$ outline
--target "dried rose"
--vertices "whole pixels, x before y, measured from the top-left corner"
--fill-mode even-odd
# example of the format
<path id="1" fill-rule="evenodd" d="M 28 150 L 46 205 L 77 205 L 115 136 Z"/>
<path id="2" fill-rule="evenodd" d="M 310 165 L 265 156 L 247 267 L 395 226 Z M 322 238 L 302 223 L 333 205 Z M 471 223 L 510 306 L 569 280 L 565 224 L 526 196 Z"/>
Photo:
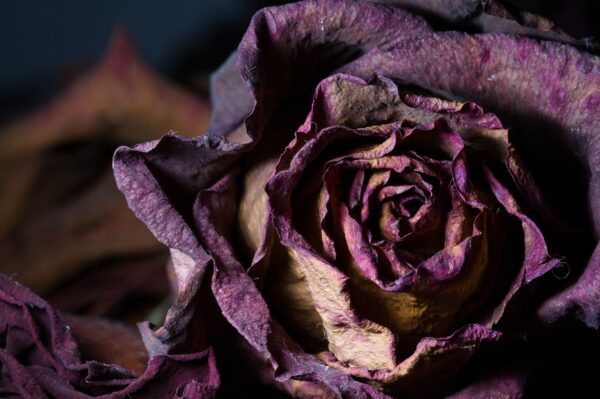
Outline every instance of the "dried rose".
<path id="1" fill-rule="evenodd" d="M 2 346 L 0 353 L 0 393 L 2 397 L 43 399 L 48 398 L 87 398 L 100 396 L 104 398 L 142 398 L 165 397 L 197 399 L 215 397 L 220 383 L 213 355 L 210 349 L 201 352 L 179 355 L 152 357 L 146 366 L 146 354 L 136 331 L 118 323 L 90 318 L 68 317 L 69 325 L 65 324 L 57 312 L 40 298 L 19 284 L 4 276 L 0 276 L 0 342 Z M 94 359 L 83 359 L 82 355 L 94 356 Z"/>
<path id="2" fill-rule="evenodd" d="M 113 163 L 117 182 L 134 212 L 171 251 L 180 294 L 162 329 L 145 331 L 145 341 L 164 354 L 193 342 L 189 313 L 202 283 L 209 284 L 223 317 L 272 365 L 276 381 L 305 381 L 290 389 L 296 396 L 351 397 L 428 396 L 455 391 L 458 398 L 499 394 L 515 398 L 522 394 L 526 375 L 510 368 L 511 360 L 471 384 L 463 366 L 470 358 L 530 333 L 525 318 L 537 310 L 541 321 L 552 321 L 575 307 L 588 325 L 597 327 L 600 304 L 597 280 L 600 265 L 589 217 L 599 232 L 600 153 L 596 107 L 600 104 L 598 58 L 565 44 L 500 33 L 475 35 L 457 32 L 436 32 L 422 18 L 398 8 L 357 1 L 308 1 L 258 12 L 235 54 L 212 79 L 214 115 L 208 133 L 193 140 L 169 135 L 160 140 L 117 150 Z M 500 30 L 578 44 L 536 19 L 526 30 L 496 9 L 472 19 L 474 28 Z M 455 21 L 477 14 L 479 1 L 456 1 L 437 16 Z M 556 297 L 556 284 L 545 275 L 565 269 L 565 255 L 578 279 Z M 470 364 L 470 373 L 480 364 L 493 364 L 503 357 L 488 357 L 482 363 L 475 357 Z M 426 12 L 436 12 L 438 2 L 427 2 Z M 561 188 L 548 189 L 555 178 L 561 178 Z M 581 193 L 589 189 L 588 214 Z"/>

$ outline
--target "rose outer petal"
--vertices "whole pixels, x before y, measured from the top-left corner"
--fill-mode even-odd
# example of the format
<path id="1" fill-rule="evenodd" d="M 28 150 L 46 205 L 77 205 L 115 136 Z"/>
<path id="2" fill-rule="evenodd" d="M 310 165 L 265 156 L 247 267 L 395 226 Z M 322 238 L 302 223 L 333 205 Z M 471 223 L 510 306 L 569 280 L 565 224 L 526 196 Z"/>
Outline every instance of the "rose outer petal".
<path id="1" fill-rule="evenodd" d="M 339 362 L 330 354 L 322 354 L 322 358 L 328 363 L 354 376 L 367 379 L 376 385 L 381 386 L 392 392 L 401 392 L 410 395 L 426 396 L 428 393 L 435 392 L 471 357 L 475 349 L 484 343 L 497 342 L 503 334 L 480 325 L 467 325 L 448 337 L 442 338 L 425 338 L 419 341 L 413 354 L 392 369 L 370 371 L 365 368 L 348 366 Z"/>
<path id="2" fill-rule="evenodd" d="M 249 84 L 257 104 L 246 122 L 250 137 L 257 138 L 271 114 L 284 99 L 296 90 L 300 90 L 307 84 L 313 84 L 339 66 L 360 54 L 370 51 L 400 37 L 408 37 L 432 30 L 423 19 L 401 10 L 360 2 L 339 0 L 327 1 L 310 0 L 279 7 L 264 8 L 255 15 L 238 48 L 238 63 L 242 78 Z"/>
<path id="3" fill-rule="evenodd" d="M 487 399 L 496 397 L 506 399 L 519 399 L 524 398 L 527 373 L 521 370 L 503 370 L 498 372 L 488 375 L 470 384 L 466 387 L 448 397 L 447 399 Z"/>
<path id="4" fill-rule="evenodd" d="M 201 304 L 198 299 L 205 288 L 204 280 L 209 268 L 210 257 L 202 248 L 192 229 L 176 207 L 177 200 L 186 199 L 185 193 L 208 184 L 213 175 L 198 173 L 190 163 L 196 163 L 195 156 L 210 164 L 206 168 L 207 173 L 214 168 L 218 170 L 226 165 L 210 165 L 211 161 L 220 158 L 228 149 L 220 151 L 211 146 L 211 138 L 206 136 L 196 139 L 184 139 L 168 135 L 159 140 L 143 144 L 134 148 L 120 147 L 114 155 L 113 167 L 118 188 L 124 193 L 129 206 L 139 219 L 143 221 L 157 238 L 161 242 L 170 248 L 177 282 L 177 297 L 174 304 L 168 312 L 164 326 L 155 332 L 148 323 L 141 323 L 140 328 L 146 345 L 151 355 L 167 354 L 173 352 L 190 351 L 205 344 L 202 332 L 198 337 L 187 330 L 194 326 L 203 325 L 207 322 L 197 320 L 209 316 L 195 309 Z M 180 190 L 176 197 L 169 197 L 158 179 L 166 179 Z M 171 158 L 164 155 L 178 149 L 181 159 Z M 226 146 L 231 144 L 219 141 Z"/>

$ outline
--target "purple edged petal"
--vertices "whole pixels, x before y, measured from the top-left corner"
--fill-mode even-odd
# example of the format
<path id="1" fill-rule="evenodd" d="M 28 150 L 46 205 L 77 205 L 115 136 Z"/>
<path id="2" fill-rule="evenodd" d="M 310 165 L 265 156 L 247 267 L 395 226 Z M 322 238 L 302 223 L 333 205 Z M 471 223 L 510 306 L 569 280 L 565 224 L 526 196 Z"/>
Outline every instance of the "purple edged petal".
<path id="1" fill-rule="evenodd" d="M 373 384 L 382 386 L 391 392 L 401 392 L 406 395 L 427 396 L 439 390 L 475 352 L 480 345 L 497 341 L 501 338 L 502 334 L 479 325 L 467 325 L 448 337 L 442 338 L 424 338 L 417 344 L 415 352 L 392 369 L 376 370 L 368 370 L 364 368 L 347 366 L 343 363 L 339 363 L 332 354 L 326 353 L 321 356 L 328 363 L 354 376 L 370 380 Z"/>
<path id="2" fill-rule="evenodd" d="M 229 174 L 207 189 L 200 192 L 194 207 L 194 218 L 197 228 L 203 232 L 201 240 L 213 258 L 215 265 L 212 278 L 212 287 L 213 293 L 224 316 L 248 342 L 259 352 L 267 355 L 273 366 L 276 378 L 281 382 L 293 377 L 317 382 L 336 395 L 360 398 L 386 398 L 388 397 L 369 386 L 353 380 L 350 376 L 327 366 L 314 356 L 306 353 L 298 346 L 272 318 L 268 306 L 249 275 L 235 258 L 234 252 L 226 238 L 227 222 L 222 219 L 220 209 L 235 207 L 235 190 L 233 175 Z"/>
<path id="3" fill-rule="evenodd" d="M 296 91 L 316 82 L 338 67 L 362 54 L 398 38 L 414 35 L 431 30 L 424 20 L 402 10 L 367 3 L 341 0 L 327 1 L 311 0 L 278 7 L 265 8 L 255 15 L 238 48 L 237 55 L 237 66 L 243 79 L 249 87 L 256 103 L 246 122 L 248 133 L 253 139 L 257 139 L 272 113 L 285 99 Z M 232 117 L 218 108 L 214 111 L 217 116 L 212 121 L 212 125 L 228 125 L 215 119 L 222 114 L 226 119 Z M 226 86 L 235 85 L 237 74 L 232 73 L 232 84 L 218 79 L 220 85 Z M 228 64 L 221 73 L 222 76 L 232 66 Z"/>
<path id="4" fill-rule="evenodd" d="M 505 370 L 487 375 L 448 397 L 447 399 L 487 399 L 491 398 L 514 399 L 520 399 L 524 397 L 525 393 L 525 387 L 527 376 L 527 372 L 516 370 L 505 371 Z"/>
<path id="5" fill-rule="evenodd" d="M 600 194 L 600 120 L 596 111 L 600 103 L 600 71 L 598 58 L 565 45 L 499 34 L 473 36 L 455 32 L 447 33 L 423 34 L 418 39 L 407 41 L 400 40 L 385 51 L 376 50 L 344 68 L 347 72 L 368 77 L 374 69 L 390 77 L 453 96 L 468 98 L 513 122 L 520 140 L 526 141 L 531 119 L 552 121 L 561 139 L 571 147 L 570 152 L 580 154 L 591 176 L 588 199 L 596 234 L 600 235 L 600 207 L 597 200 Z M 600 269 L 598 257 L 593 256 L 578 282 L 551 300 L 541 311 L 542 320 L 553 321 L 573 310 L 589 325 L 597 326 L 600 319 L 600 302 L 593 299 L 599 296 L 598 274 Z"/>
<path id="6" fill-rule="evenodd" d="M 120 147 L 114 155 L 113 167 L 118 188 L 123 192 L 131 209 L 148 227 L 158 240 L 170 248 L 177 284 L 177 298 L 168 313 L 164 326 L 155 331 L 145 322 L 139 326 L 147 347 L 152 355 L 188 352 L 205 345 L 203 329 L 209 312 L 198 311 L 204 304 L 197 300 L 208 287 L 206 277 L 209 273 L 211 259 L 199 243 L 193 230 L 188 224 L 180 209 L 185 209 L 185 203 L 192 198 L 195 191 L 210 183 L 218 173 L 226 168 L 228 155 L 239 146 L 214 136 L 205 136 L 195 139 L 186 139 L 170 135 L 159 140 L 130 148 Z M 171 153 L 177 153 L 178 157 L 170 157 Z"/>

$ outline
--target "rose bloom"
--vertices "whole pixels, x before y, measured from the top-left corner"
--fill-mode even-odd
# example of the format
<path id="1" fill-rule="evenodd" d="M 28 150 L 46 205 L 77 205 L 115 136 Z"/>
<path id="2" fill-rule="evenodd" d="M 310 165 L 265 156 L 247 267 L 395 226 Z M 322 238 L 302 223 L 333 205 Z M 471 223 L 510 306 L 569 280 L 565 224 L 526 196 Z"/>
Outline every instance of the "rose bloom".
<path id="1" fill-rule="evenodd" d="M 145 323 L 139 326 L 151 363 L 206 359 L 212 347 L 223 374 L 223 395 L 233 395 L 226 387 L 251 375 L 296 397 L 359 398 L 432 397 L 519 397 L 553 391 L 552 379 L 577 377 L 566 392 L 577 392 L 586 375 L 568 369 L 583 349 L 595 350 L 600 308 L 600 253 L 597 237 L 600 227 L 599 59 L 575 47 L 579 42 L 553 29 L 548 21 L 529 15 L 520 26 L 505 7 L 492 1 L 481 11 L 479 2 L 403 2 L 412 12 L 394 5 L 355 1 L 307 1 L 264 10 L 256 14 L 237 51 L 212 78 L 213 119 L 206 134 L 192 139 L 170 134 L 159 140 L 117 150 L 113 163 L 117 183 L 132 210 L 170 251 L 177 296 L 161 328 Z M 418 12 L 449 25 L 470 20 L 469 30 L 508 32 L 476 34 L 436 30 Z M 198 368 L 204 389 L 219 384 L 212 359 Z M 178 386 L 177 398 L 192 389 L 181 380 L 158 377 Z M 573 316 L 582 321 L 558 328 Z"/>

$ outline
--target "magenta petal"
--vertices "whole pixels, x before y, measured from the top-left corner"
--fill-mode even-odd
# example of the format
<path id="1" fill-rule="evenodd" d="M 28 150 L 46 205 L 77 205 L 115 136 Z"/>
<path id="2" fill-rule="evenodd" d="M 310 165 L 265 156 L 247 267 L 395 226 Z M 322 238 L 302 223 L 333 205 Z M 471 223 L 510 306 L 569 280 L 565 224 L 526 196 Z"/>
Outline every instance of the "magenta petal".
<path id="1" fill-rule="evenodd" d="M 205 187 L 231 165 L 230 156 L 241 147 L 220 137 L 207 135 L 192 139 L 185 138 L 170 134 L 161 139 L 139 145 L 133 148 L 121 147 L 114 154 L 113 165 L 117 185 L 126 197 L 128 204 L 138 218 L 144 222 L 161 243 L 195 257 L 201 257 L 203 252 L 198 243 L 194 234 L 184 219 L 179 208 L 184 208 L 188 200 L 190 206 L 197 191 Z"/>
<path id="2" fill-rule="evenodd" d="M 520 371 L 512 371 L 500 371 L 486 376 L 470 384 L 466 387 L 448 397 L 447 399 L 486 399 L 496 397 L 506 399 L 519 399 L 524 398 L 527 373 Z"/>
<path id="3" fill-rule="evenodd" d="M 589 326 L 596 328 L 600 328 L 600 245 L 597 245 L 595 250 L 585 270 L 575 284 L 547 301 L 541 307 L 538 312 L 539 317 L 546 323 L 551 323 L 556 321 L 563 316 L 574 313 Z"/>
<path id="4" fill-rule="evenodd" d="M 189 139 L 168 135 L 159 140 L 132 148 L 120 147 L 115 154 L 113 164 L 117 185 L 125 196 L 129 206 L 161 242 L 170 248 L 177 282 L 177 297 L 167 316 L 164 326 L 154 332 L 146 322 L 139 326 L 148 349 L 152 355 L 187 352 L 192 351 L 204 346 L 204 333 L 197 331 L 197 337 L 189 330 L 193 327 L 198 328 L 207 322 L 199 320 L 210 316 L 206 312 L 195 311 L 200 306 L 205 306 L 198 299 L 207 282 L 203 283 L 211 260 L 198 241 L 194 232 L 183 216 L 186 203 L 196 190 L 210 183 L 211 179 L 227 167 L 227 158 L 238 146 L 223 139 L 212 136 L 203 136 L 197 139 Z M 204 161 L 203 173 L 198 172 L 198 158 Z M 170 157 L 172 153 L 177 153 L 178 157 Z"/>

